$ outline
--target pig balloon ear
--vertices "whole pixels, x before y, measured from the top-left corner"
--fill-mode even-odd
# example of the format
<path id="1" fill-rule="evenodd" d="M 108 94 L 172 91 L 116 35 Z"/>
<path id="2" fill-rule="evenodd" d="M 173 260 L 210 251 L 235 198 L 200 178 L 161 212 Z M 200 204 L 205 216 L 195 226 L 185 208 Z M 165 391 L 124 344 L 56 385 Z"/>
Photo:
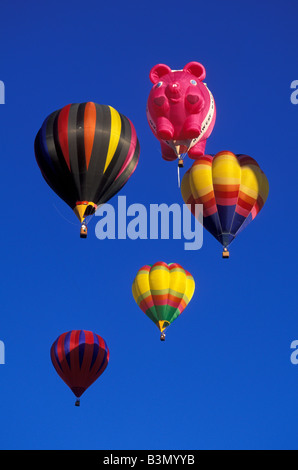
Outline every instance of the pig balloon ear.
<path id="1" fill-rule="evenodd" d="M 171 72 L 171 68 L 164 64 L 157 64 L 152 68 L 150 72 L 149 77 L 152 83 L 154 84 L 158 83 L 161 77 Z"/>
<path id="2" fill-rule="evenodd" d="M 205 67 L 201 64 L 197 62 L 191 62 L 186 65 L 185 66 L 183 70 L 190 73 L 196 77 L 201 81 L 205 79 L 206 75 Z"/>

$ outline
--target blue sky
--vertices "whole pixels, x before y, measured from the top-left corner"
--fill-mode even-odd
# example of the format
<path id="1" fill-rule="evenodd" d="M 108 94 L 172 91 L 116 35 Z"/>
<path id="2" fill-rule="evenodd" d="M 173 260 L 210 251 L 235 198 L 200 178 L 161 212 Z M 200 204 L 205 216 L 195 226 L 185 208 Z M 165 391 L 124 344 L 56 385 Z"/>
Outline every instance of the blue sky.
<path id="1" fill-rule="evenodd" d="M 219 1 L 182 3 L 177 1 L 141 2 L 56 1 L 3 1 L 1 7 L 1 56 L 0 79 L 5 83 L 6 103 L 0 106 L 0 147 L 2 178 L 1 283 L 0 338 L 5 344 L 5 364 L 0 366 L 0 448 L 6 449 L 297 449 L 297 401 L 298 367 L 290 363 L 290 343 L 298 337 L 298 323 L 296 302 L 297 226 L 297 137 L 298 107 L 290 102 L 290 83 L 297 78 L 297 3 L 293 1 L 251 2 Z M 91 223 L 87 240 L 80 240 L 75 218 L 71 211 L 46 185 L 35 162 L 33 146 L 35 136 L 46 115 L 68 103 L 91 101 L 112 106 L 130 118 L 135 126 L 141 146 L 140 161 L 135 173 L 121 193 L 129 203 L 183 203 L 177 184 L 176 165 L 161 160 L 158 143 L 147 124 L 145 108 L 150 88 L 149 71 L 156 63 L 164 63 L 176 70 L 192 60 L 201 62 L 207 69 L 206 81 L 214 96 L 217 108 L 217 122 L 205 150 L 212 154 L 224 150 L 247 154 L 256 159 L 267 176 L 270 184 L 269 198 L 259 216 L 232 244 L 230 261 L 221 260 L 221 246 L 205 231 L 202 250 L 185 252 L 182 240 L 98 240 L 95 235 L 95 217 Z M 138 268 L 157 261 L 178 262 L 191 272 L 196 282 L 196 292 L 185 313 L 170 327 L 165 344 L 160 342 L 158 330 L 137 307 L 131 294 L 131 284 Z M 56 374 L 49 357 L 50 346 L 58 335 L 72 329 L 91 329 L 106 339 L 110 352 L 110 363 L 103 375 L 83 396 L 80 408 L 75 407 L 72 393 Z"/>

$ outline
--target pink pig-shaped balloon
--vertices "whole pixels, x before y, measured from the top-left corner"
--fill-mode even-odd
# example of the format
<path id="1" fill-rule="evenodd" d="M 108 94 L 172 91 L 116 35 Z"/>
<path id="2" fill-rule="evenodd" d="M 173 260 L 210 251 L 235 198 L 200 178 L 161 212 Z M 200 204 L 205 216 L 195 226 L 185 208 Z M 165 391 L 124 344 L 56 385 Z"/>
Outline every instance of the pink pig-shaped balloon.
<path id="1" fill-rule="evenodd" d="M 181 157 L 181 155 L 187 153 L 190 158 L 195 159 L 205 153 L 206 140 L 210 135 L 214 127 L 216 116 L 216 109 L 213 96 L 203 81 L 207 75 L 204 66 L 197 62 L 190 62 L 181 70 L 172 70 L 166 64 L 157 64 L 150 71 L 150 80 L 154 84 L 149 95 L 147 105 L 147 118 L 152 131 L 159 141 L 161 145 L 162 157 L 166 160 L 171 161 Z"/>

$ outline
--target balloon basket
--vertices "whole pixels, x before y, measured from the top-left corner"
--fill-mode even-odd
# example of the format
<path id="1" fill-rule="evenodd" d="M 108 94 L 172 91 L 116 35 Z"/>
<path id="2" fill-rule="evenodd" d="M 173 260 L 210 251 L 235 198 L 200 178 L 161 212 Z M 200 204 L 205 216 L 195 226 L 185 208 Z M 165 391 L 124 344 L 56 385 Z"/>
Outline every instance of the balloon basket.
<path id="1" fill-rule="evenodd" d="M 80 401 L 78 398 L 75 403 L 75 406 L 79 407 L 80 405 Z"/>
<path id="2" fill-rule="evenodd" d="M 222 258 L 227 259 L 229 258 L 229 251 L 225 249 L 222 254 Z"/>
<path id="3" fill-rule="evenodd" d="M 160 337 L 161 342 L 162 341 L 165 341 L 165 335 L 163 332 Z"/>
<path id="4" fill-rule="evenodd" d="M 87 226 L 83 224 L 81 227 L 80 234 L 80 238 L 87 238 Z"/>
<path id="5" fill-rule="evenodd" d="M 184 166 L 184 162 L 183 159 L 179 159 L 178 163 L 178 167 L 181 168 L 185 167 Z"/>

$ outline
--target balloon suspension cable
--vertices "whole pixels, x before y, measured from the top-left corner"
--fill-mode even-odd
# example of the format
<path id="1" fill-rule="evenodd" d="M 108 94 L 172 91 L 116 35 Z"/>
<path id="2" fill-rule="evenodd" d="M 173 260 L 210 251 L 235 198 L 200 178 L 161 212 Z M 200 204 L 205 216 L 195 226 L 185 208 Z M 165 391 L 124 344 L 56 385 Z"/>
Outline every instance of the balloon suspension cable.
<path id="1" fill-rule="evenodd" d="M 184 166 L 184 159 L 186 155 L 186 153 L 180 155 L 179 154 L 178 159 L 179 157 L 177 170 L 178 174 L 178 186 L 180 189 L 180 168 L 183 168 Z"/>
<path id="2" fill-rule="evenodd" d="M 100 206 L 96 207 L 96 208 L 93 213 L 87 216 L 86 217 L 84 220 L 84 224 L 87 226 L 95 215 L 95 214 L 97 210 Z"/>
<path id="3" fill-rule="evenodd" d="M 54 203 L 53 205 L 54 207 L 60 216 L 66 221 L 70 224 L 77 226 L 77 223 L 75 223 L 66 218 L 58 209 Z"/>
<path id="4" fill-rule="evenodd" d="M 92 214 L 86 216 L 82 222 L 81 225 L 81 230 L 80 234 L 81 238 L 87 238 L 88 226 L 88 225 L 94 216 L 98 208 L 97 206 L 96 208 Z"/>

